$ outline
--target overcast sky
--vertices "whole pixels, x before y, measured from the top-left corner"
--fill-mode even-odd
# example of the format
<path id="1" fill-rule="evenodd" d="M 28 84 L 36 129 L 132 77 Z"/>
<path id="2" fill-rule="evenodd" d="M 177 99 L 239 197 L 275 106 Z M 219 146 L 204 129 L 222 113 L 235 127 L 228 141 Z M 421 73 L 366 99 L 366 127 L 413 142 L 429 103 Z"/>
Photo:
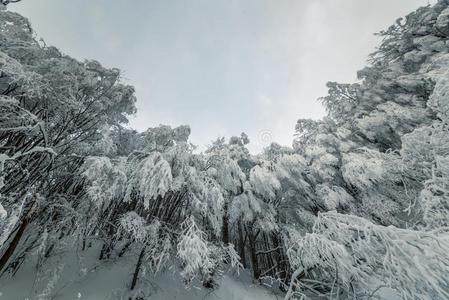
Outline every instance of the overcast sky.
<path id="1" fill-rule="evenodd" d="M 23 0 L 17 4 L 11 4 L 10 9 L 17 11 L 29 18 L 38 36 L 44 38 L 47 44 L 57 46 L 65 53 L 79 59 L 96 59 L 106 66 L 121 68 L 125 81 L 136 87 L 138 113 L 131 121 L 131 126 L 140 131 L 161 124 L 176 125 L 187 124 L 192 128 L 191 140 L 202 149 L 216 137 L 237 135 L 244 131 L 251 137 L 250 149 L 256 153 L 272 141 L 291 146 L 296 120 L 300 118 L 321 118 L 325 111 L 316 99 L 326 94 L 325 82 L 329 81 L 352 82 L 356 79 L 356 71 L 364 66 L 368 54 L 373 51 L 378 42 L 373 33 L 386 28 L 398 18 L 429 2 L 425 0 L 156 0 L 119 1 L 115 0 Z"/>

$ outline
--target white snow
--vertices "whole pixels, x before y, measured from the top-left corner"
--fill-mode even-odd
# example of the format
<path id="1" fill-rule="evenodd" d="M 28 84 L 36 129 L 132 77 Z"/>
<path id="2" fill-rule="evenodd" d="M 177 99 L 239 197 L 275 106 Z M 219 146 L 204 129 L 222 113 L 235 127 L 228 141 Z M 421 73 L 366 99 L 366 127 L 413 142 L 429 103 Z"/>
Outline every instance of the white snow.
<path id="1" fill-rule="evenodd" d="M 269 300 L 277 299 L 274 293 L 251 282 L 251 275 L 247 272 L 240 272 L 240 275 L 227 273 L 220 279 L 218 288 L 214 290 L 205 289 L 198 283 L 189 288 L 185 287 L 177 269 L 170 269 L 160 274 L 156 275 L 147 270 L 139 278 L 138 286 L 142 291 L 129 292 L 129 287 L 136 261 L 136 256 L 126 256 L 116 260 L 98 262 L 99 247 L 93 247 L 84 252 L 62 254 L 65 264 L 55 288 L 51 292 L 51 300 L 81 299 L 86 300 L 96 300 L 105 299 L 109 300 L 122 299 L 127 299 L 131 296 L 141 295 L 146 299 L 162 300 L 181 299 L 187 300 L 202 299 L 219 299 L 234 300 L 246 299 Z M 46 275 L 53 276 L 58 258 L 49 259 L 40 274 L 36 273 L 36 261 L 28 260 L 13 278 L 8 273 L 0 277 L 0 290 L 2 294 L 0 300 L 36 299 L 36 295 L 42 294 L 46 287 Z M 88 272 L 80 272 L 85 267 Z"/>

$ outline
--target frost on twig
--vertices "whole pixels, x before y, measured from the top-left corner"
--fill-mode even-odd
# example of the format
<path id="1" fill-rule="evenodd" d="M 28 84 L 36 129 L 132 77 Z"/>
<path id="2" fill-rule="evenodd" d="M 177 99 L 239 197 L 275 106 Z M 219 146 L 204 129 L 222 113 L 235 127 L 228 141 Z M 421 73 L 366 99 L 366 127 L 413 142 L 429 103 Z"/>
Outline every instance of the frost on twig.
<path id="1" fill-rule="evenodd" d="M 375 289 L 380 285 L 392 288 L 404 299 L 423 299 L 429 296 L 434 299 L 445 299 L 449 297 L 449 280 L 447 276 L 449 269 L 449 230 L 443 229 L 428 232 L 377 225 L 365 219 L 356 216 L 339 214 L 334 212 L 320 214 L 316 222 L 312 233 L 307 234 L 303 237 L 293 237 L 291 246 L 288 252 L 290 260 L 295 268 L 304 270 L 311 277 L 321 282 L 322 286 L 331 287 L 329 293 L 335 293 L 337 285 L 339 291 L 345 291 L 349 296 Z"/>

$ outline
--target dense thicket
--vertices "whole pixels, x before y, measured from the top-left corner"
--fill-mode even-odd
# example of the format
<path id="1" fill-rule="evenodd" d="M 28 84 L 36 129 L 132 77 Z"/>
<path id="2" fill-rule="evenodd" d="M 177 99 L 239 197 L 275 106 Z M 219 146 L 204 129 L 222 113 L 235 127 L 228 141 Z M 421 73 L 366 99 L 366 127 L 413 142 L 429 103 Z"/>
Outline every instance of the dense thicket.
<path id="1" fill-rule="evenodd" d="M 382 287 L 387 287 L 404 299 L 449 299 L 449 136 L 449 1 L 441 0 L 435 5 L 419 9 L 381 33 L 383 41 L 370 60 L 370 66 L 358 72 L 360 82 L 355 84 L 328 83 L 329 94 L 321 99 L 329 114 L 323 120 L 298 120 L 293 148 L 273 144 L 258 155 L 251 155 L 246 147 L 250 140 L 244 135 L 213 141 L 205 153 L 197 154 L 189 141 L 190 127 L 159 126 L 139 133 L 126 127 L 127 115 L 135 112 L 133 87 L 121 84 L 119 70 L 103 68 L 97 61 L 79 62 L 36 40 L 27 19 L 1 8 L 0 17 L 0 269 L 4 274 L 14 274 L 31 255 L 38 256 L 40 264 L 55 253 L 75 248 L 84 251 L 95 243 L 101 243 L 98 260 L 115 259 L 124 255 L 135 256 L 136 266 L 129 283 L 129 289 L 141 289 L 139 278 L 142 268 L 158 272 L 176 264 L 187 285 L 195 279 L 212 289 L 222 271 L 228 268 L 248 268 L 256 280 L 273 279 L 288 297 L 306 297 L 314 294 L 323 298 L 360 299 L 382 297 Z"/>

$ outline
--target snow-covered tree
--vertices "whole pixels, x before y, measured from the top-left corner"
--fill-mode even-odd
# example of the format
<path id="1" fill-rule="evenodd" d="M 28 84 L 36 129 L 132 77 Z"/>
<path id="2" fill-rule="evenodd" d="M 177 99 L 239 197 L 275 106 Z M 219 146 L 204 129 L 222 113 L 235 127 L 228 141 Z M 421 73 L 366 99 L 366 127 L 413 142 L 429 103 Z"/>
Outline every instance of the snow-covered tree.
<path id="1" fill-rule="evenodd" d="M 63 266 L 53 266 L 44 273 L 46 260 L 65 251 L 96 251 L 92 244 L 99 245 L 99 264 L 126 256 L 137 261 L 128 287 L 137 293 L 148 271 L 159 272 L 169 268 L 178 270 L 187 284 L 200 280 L 205 287 L 214 288 L 223 269 L 248 268 L 257 280 L 274 279 L 289 297 L 308 297 L 315 294 L 323 298 L 388 298 L 385 293 L 392 292 L 403 299 L 449 299 L 448 223 L 449 215 L 449 79 L 449 1 L 441 0 L 437 4 L 419 9 L 380 33 L 383 40 L 366 68 L 358 72 L 359 82 L 354 84 L 328 83 L 328 94 L 320 99 L 329 114 L 321 120 L 298 119 L 292 148 L 273 143 L 257 156 L 248 151 L 249 138 L 246 134 L 216 139 L 204 153 L 198 153 L 189 141 L 190 127 L 161 125 L 140 133 L 126 126 L 128 115 L 135 112 L 134 87 L 121 83 L 119 69 L 103 67 L 98 61 L 80 62 L 37 40 L 27 19 L 0 7 L 0 272 L 17 271 L 32 254 L 38 256 L 37 271 L 46 274 L 41 297 L 50 297 Z"/>
<path id="2" fill-rule="evenodd" d="M 449 260 L 446 254 L 449 249 L 449 236 L 447 230 L 443 229 L 432 231 L 421 231 L 376 225 L 360 217 L 329 212 L 320 215 L 314 227 L 313 232 L 304 236 L 292 235 L 292 239 L 288 254 L 293 266 L 297 269 L 296 276 L 292 278 L 292 286 L 296 285 L 300 294 L 310 289 L 320 294 L 324 290 L 327 297 L 372 297 L 382 288 L 387 287 L 395 290 L 396 294 L 404 299 L 446 299 L 449 295 L 449 283 L 445 275 L 449 270 Z M 304 279 L 304 275 L 310 275 L 311 279 Z M 291 288 L 288 298 L 294 292 Z"/>
<path id="3" fill-rule="evenodd" d="M 205 233 L 199 229 L 192 217 L 189 217 L 182 225 L 183 230 L 179 239 L 177 247 L 177 255 L 183 265 L 181 275 L 187 282 L 192 281 L 195 277 L 200 276 L 200 280 L 207 280 L 207 278 L 212 273 L 216 262 L 213 261 L 211 249 L 206 239 Z"/>

